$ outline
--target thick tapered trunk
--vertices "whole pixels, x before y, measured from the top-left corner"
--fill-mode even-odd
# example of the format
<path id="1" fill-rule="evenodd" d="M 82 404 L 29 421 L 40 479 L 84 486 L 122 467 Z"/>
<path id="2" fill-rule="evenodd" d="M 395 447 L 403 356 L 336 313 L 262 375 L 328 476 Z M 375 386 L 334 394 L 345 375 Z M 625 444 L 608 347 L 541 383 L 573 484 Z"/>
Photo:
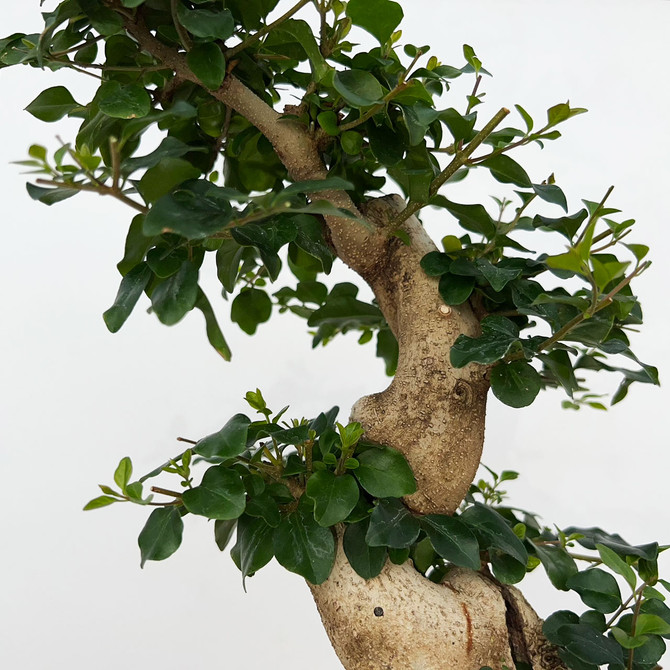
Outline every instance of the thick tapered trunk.
<path id="1" fill-rule="evenodd" d="M 478 670 L 485 666 L 497 670 L 514 669 L 513 658 L 526 663 L 536 670 L 566 670 L 554 650 L 542 634 L 541 621 L 516 588 L 500 585 L 487 575 L 461 568 L 453 568 L 440 585 L 428 580 L 415 570 L 410 561 L 400 566 L 388 562 L 379 576 L 367 581 L 358 576 L 348 563 L 340 543 L 334 568 L 329 579 L 321 585 L 310 587 L 325 628 L 336 652 L 346 670 Z"/>
<path id="2" fill-rule="evenodd" d="M 423 255 L 436 248 L 415 216 L 401 226 L 410 239 L 409 246 L 390 234 L 389 220 L 402 206 L 402 199 L 391 197 L 371 201 L 361 209 L 371 228 L 334 215 L 324 217 L 336 254 L 372 287 L 381 309 L 399 343 L 399 365 L 394 380 L 385 391 L 362 398 L 352 409 L 352 419 L 363 423 L 367 438 L 402 450 L 415 474 L 419 490 L 404 501 L 416 513 L 453 513 L 462 500 L 478 467 L 483 441 L 487 386 L 486 369 L 473 364 L 456 370 L 449 363 L 450 347 L 461 332 L 473 336 L 478 333 L 478 320 L 468 305 L 449 308 L 441 302 L 436 280 L 426 276 L 418 265 Z M 555 670 L 562 667 L 542 636 L 538 618 L 516 590 L 498 585 L 486 575 L 459 569 L 449 573 L 443 584 L 435 584 L 415 571 L 410 561 L 401 566 L 388 564 L 377 578 L 365 582 L 353 571 L 340 547 L 332 574 L 324 584 L 311 587 L 328 634 L 346 670 L 477 670 L 484 665 L 499 670 L 512 665 L 512 654 L 538 670 Z M 295 181 L 324 178 L 327 174 L 314 138 L 304 126 L 281 116 L 232 75 L 211 95 L 246 118 L 266 136 Z M 185 81 L 200 83 L 189 67 L 184 54 L 159 41 L 140 19 L 127 18 L 125 27 L 143 49 Z M 319 194 L 336 206 L 358 213 L 346 191 L 323 192 Z"/>

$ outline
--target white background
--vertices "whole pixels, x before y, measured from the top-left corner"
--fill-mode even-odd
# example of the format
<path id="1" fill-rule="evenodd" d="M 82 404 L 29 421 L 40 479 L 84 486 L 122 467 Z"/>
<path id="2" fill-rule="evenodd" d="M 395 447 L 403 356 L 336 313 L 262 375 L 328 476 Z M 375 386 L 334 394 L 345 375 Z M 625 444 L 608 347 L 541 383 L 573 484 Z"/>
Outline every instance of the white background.
<path id="1" fill-rule="evenodd" d="M 207 521 L 189 518 L 182 548 L 170 560 L 140 568 L 136 539 L 147 511 L 127 504 L 83 514 L 82 505 L 96 494 L 96 483 L 109 483 L 119 458 L 131 454 L 139 474 L 179 451 L 175 436 L 200 437 L 219 428 L 235 412 L 247 410 L 241 398 L 249 388 L 261 387 L 273 408 L 290 403 L 296 416 L 309 416 L 338 403 L 345 419 L 349 407 L 359 396 L 382 389 L 387 381 L 370 345 L 359 347 L 351 336 L 313 352 L 303 323 L 289 316 L 277 318 L 251 340 L 226 320 L 227 308 L 209 288 L 235 356 L 227 365 L 208 347 L 198 313 L 169 330 L 140 307 L 118 335 L 109 335 L 100 316 L 116 294 L 119 278 L 114 266 L 120 258 L 131 212 L 115 202 L 85 194 L 51 208 L 29 200 L 19 168 L 7 162 L 24 158 L 32 141 L 57 148 L 56 133 L 72 140 L 74 125 L 45 125 L 21 111 L 43 88 L 66 83 L 84 101 L 95 80 L 16 67 L 0 72 L 2 103 L 0 186 L 3 198 L 0 253 L 1 456 L 3 528 L 0 543 L 0 665 L 15 670 L 144 668 L 278 668 L 334 670 L 339 667 L 302 580 L 272 563 L 242 589 L 240 576 L 228 556 L 217 551 Z M 463 43 L 471 44 L 495 78 L 484 82 L 489 101 L 480 114 L 488 118 L 502 105 L 522 104 L 541 124 L 547 107 L 566 100 L 591 110 L 562 127 L 564 138 L 541 152 L 530 147 L 516 154 L 536 182 L 554 171 L 575 212 L 582 197 L 597 201 L 611 183 L 617 186 L 609 203 L 638 220 L 633 241 L 650 244 L 655 265 L 634 285 L 645 309 L 646 323 L 633 345 L 641 359 L 668 371 L 667 255 L 668 251 L 667 181 L 670 150 L 668 74 L 670 70 L 670 4 L 659 0 L 618 2 L 518 0 L 454 2 L 404 1 L 403 41 L 429 45 L 441 61 L 460 67 Z M 667 388 L 633 385 L 628 400 L 606 412 L 561 410 L 559 392 L 544 393 L 531 408 L 516 411 L 491 400 L 484 461 L 492 467 L 521 470 L 522 479 L 510 485 L 513 504 L 540 512 L 548 523 L 596 525 L 621 533 L 629 542 L 670 541 L 667 483 Z M 529 579 L 526 594 L 542 615 L 562 607 L 581 607 L 573 596 L 554 592 L 539 571 Z M 1 33 L 40 31 L 38 2 L 11 3 L 3 9 Z M 434 212 L 426 214 L 440 235 L 456 232 L 452 223 Z M 500 185 L 468 194 L 482 202 L 506 192 Z M 443 105 L 462 109 L 462 91 Z M 617 382 L 603 379 L 600 388 L 612 390 Z M 337 279 L 352 279 L 343 269 Z"/>

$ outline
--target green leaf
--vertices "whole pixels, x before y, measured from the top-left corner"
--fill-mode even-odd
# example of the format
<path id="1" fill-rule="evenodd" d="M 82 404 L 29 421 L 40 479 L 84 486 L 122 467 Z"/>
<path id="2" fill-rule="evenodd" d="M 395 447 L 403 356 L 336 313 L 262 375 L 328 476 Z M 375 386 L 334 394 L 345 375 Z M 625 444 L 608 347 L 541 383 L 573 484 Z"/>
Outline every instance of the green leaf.
<path id="1" fill-rule="evenodd" d="M 495 396 L 506 405 L 516 408 L 526 407 L 532 403 L 538 394 L 542 386 L 542 381 L 540 375 L 529 363 L 520 360 L 509 363 L 500 363 L 491 370 L 491 388 Z"/>
<path id="2" fill-rule="evenodd" d="M 161 322 L 166 325 L 173 325 L 180 321 L 194 306 L 198 295 L 198 268 L 189 261 L 184 261 L 179 271 L 156 286 L 151 294 L 152 307 Z"/>
<path id="3" fill-rule="evenodd" d="M 128 457 L 124 457 L 119 463 L 114 474 L 114 481 L 124 494 L 133 472 L 131 459 Z"/>
<path id="4" fill-rule="evenodd" d="M 278 30 L 285 32 L 293 36 L 301 46 L 310 62 L 311 69 L 316 82 L 320 82 L 328 73 L 331 69 L 324 58 L 314 36 L 311 28 L 306 21 L 293 19 L 289 19 L 279 26 Z"/>
<path id="5" fill-rule="evenodd" d="M 164 197 L 171 195 L 173 200 L 178 200 L 183 197 L 179 191 L 171 193 L 176 187 L 188 181 L 199 177 L 201 173 L 200 169 L 187 160 L 180 158 L 165 157 L 155 166 L 147 170 L 140 180 L 135 184 L 138 191 L 147 204 L 154 203 Z M 193 221 L 178 221 L 175 232 L 179 232 L 179 225 L 186 225 L 186 237 L 190 237 L 189 233 L 193 228 Z M 151 218 L 149 226 L 154 223 L 154 218 L 158 213 L 153 213 L 153 209 L 147 214 L 147 219 Z M 174 219 L 176 213 L 172 212 L 170 216 Z"/>
<path id="6" fill-rule="evenodd" d="M 457 518 L 444 515 L 427 515 L 421 518 L 421 526 L 429 538 L 433 547 L 439 555 L 456 565 L 476 570 L 480 570 L 481 564 L 478 541 L 466 525 Z"/>
<path id="7" fill-rule="evenodd" d="M 273 538 L 274 529 L 261 518 L 256 518 L 243 514 L 237 521 L 237 528 L 236 543 L 231 552 L 240 557 L 238 566 L 244 578 L 253 574 L 266 565 L 274 557 Z"/>
<path id="8" fill-rule="evenodd" d="M 56 203 L 72 197 L 78 193 L 79 191 L 73 188 L 62 187 L 60 188 L 43 188 L 26 182 L 26 190 L 31 198 L 49 206 Z"/>
<path id="9" fill-rule="evenodd" d="M 540 228 L 554 230 L 565 236 L 570 242 L 584 221 L 588 216 L 588 211 L 583 208 L 575 214 L 557 218 L 549 218 L 538 214 L 533 217 L 532 224 L 534 228 Z"/>
<path id="10" fill-rule="evenodd" d="M 584 661 L 595 665 L 610 664 L 616 665 L 621 664 L 622 658 L 621 649 L 615 641 L 605 636 L 589 625 L 580 623 L 564 625 L 559 630 L 559 634 L 562 640 L 562 644 L 568 651 Z"/>
<path id="11" fill-rule="evenodd" d="M 474 262 L 477 268 L 492 287 L 494 291 L 499 292 L 511 281 L 519 277 L 524 269 L 517 267 L 507 267 L 501 264 L 493 264 L 487 259 L 483 258 L 479 258 Z"/>
<path id="12" fill-rule="evenodd" d="M 207 458 L 220 458 L 227 459 L 240 455 L 246 448 L 248 431 L 251 421 L 245 414 L 235 414 L 232 418 L 228 420 L 221 430 L 205 437 L 198 441 L 193 448 L 194 453 Z"/>
<path id="13" fill-rule="evenodd" d="M 354 508 L 359 498 L 359 490 L 357 482 L 351 474 L 337 475 L 327 470 L 321 470 L 311 475 L 306 486 L 306 495 L 314 501 L 314 517 L 321 526 L 328 527 L 345 520 Z"/>
<path id="14" fill-rule="evenodd" d="M 377 160 L 384 166 L 395 166 L 402 160 L 405 153 L 405 146 L 399 133 L 385 126 L 373 127 L 368 130 L 368 137 L 371 151 Z"/>
<path id="15" fill-rule="evenodd" d="M 109 331 L 113 333 L 117 332 L 122 326 L 128 318 L 142 293 L 144 291 L 152 277 L 152 273 L 146 263 L 140 263 L 126 274 L 123 278 L 113 305 L 103 313 L 103 318 Z"/>
<path id="16" fill-rule="evenodd" d="M 225 41 L 234 34 L 234 19 L 229 9 L 187 9 L 180 1 L 177 6 L 177 17 L 181 25 L 193 35 L 208 41 L 217 40 Z"/>
<path id="17" fill-rule="evenodd" d="M 398 498 L 387 498 L 378 501 L 370 517 L 369 527 L 365 537 L 366 543 L 371 546 L 384 546 L 399 549 L 409 547 L 416 541 L 421 529 L 419 521 L 403 504 Z"/>
<path id="18" fill-rule="evenodd" d="M 184 491 L 182 498 L 184 505 L 189 512 L 212 519 L 229 520 L 237 518 L 241 515 L 245 508 L 246 500 L 246 492 L 239 474 L 223 465 L 209 467 L 203 477 L 200 485 Z"/>
<path id="19" fill-rule="evenodd" d="M 542 628 L 542 631 L 548 641 L 555 645 L 563 645 L 564 641 L 560 634 L 562 627 L 567 625 L 578 624 L 580 621 L 579 616 L 573 612 L 568 610 L 560 610 L 551 614 L 545 621 Z"/>
<path id="20" fill-rule="evenodd" d="M 84 506 L 83 510 L 86 511 L 100 508 L 118 502 L 122 501 L 118 498 L 107 495 L 103 495 L 95 498 L 90 501 Z"/>
<path id="21" fill-rule="evenodd" d="M 272 312 L 272 303 L 270 298 L 263 290 L 255 288 L 249 288 L 241 291 L 234 299 L 231 308 L 231 320 L 239 325 L 243 331 L 250 335 L 254 334 L 259 324 L 268 321 Z"/>
<path id="22" fill-rule="evenodd" d="M 47 89 L 40 93 L 25 109 L 32 115 L 41 121 L 50 122 L 54 122 L 59 120 L 68 114 L 79 105 L 74 99 L 68 89 L 62 86 L 55 86 Z"/>
<path id="23" fill-rule="evenodd" d="M 531 187 L 531 181 L 524 168 L 511 158 L 504 154 L 498 154 L 478 164 L 490 170 L 493 177 L 498 181 L 504 183 L 511 183 L 521 187 Z"/>
<path id="24" fill-rule="evenodd" d="M 520 562 L 508 555 L 496 550 L 489 550 L 489 558 L 494 576 L 501 582 L 507 584 L 514 584 L 519 582 L 526 576 L 526 564 Z"/>
<path id="25" fill-rule="evenodd" d="M 347 525 L 344 533 L 343 546 L 345 554 L 350 564 L 358 575 L 367 580 L 378 576 L 382 570 L 387 560 L 387 549 L 383 546 L 369 546 L 365 540 L 369 525 L 369 519 L 365 519 L 357 523 Z"/>
<path id="26" fill-rule="evenodd" d="M 514 344 L 519 341 L 519 328 L 510 320 L 505 317 L 492 315 L 484 318 L 481 322 L 482 336 L 474 338 L 461 334 L 456 340 L 450 351 L 450 362 L 455 367 L 460 368 L 472 362 L 483 364 L 493 363 L 503 358 Z"/>
<path id="27" fill-rule="evenodd" d="M 469 231 L 481 234 L 490 239 L 495 235 L 496 229 L 495 223 L 484 207 L 480 204 L 471 205 L 452 202 L 442 196 L 436 196 L 431 199 L 431 204 L 447 209 L 458 221 L 463 228 Z"/>
<path id="28" fill-rule="evenodd" d="M 597 527 L 592 527 L 588 528 L 571 526 L 562 531 L 567 535 L 576 534 L 580 536 L 576 541 L 584 547 L 591 550 L 596 550 L 596 544 L 601 544 L 613 550 L 621 556 L 639 557 L 648 561 L 653 561 L 657 558 L 659 551 L 658 543 L 653 543 L 642 545 L 633 546 L 627 543 L 620 535 L 608 533 Z"/>
<path id="29" fill-rule="evenodd" d="M 657 615 L 643 613 L 638 616 L 635 627 L 635 632 L 636 636 L 645 634 L 649 634 L 665 636 L 670 635 L 670 624 Z"/>
<path id="30" fill-rule="evenodd" d="M 166 559 L 178 549 L 182 541 L 183 523 L 180 513 L 175 506 L 155 509 L 149 517 L 138 538 L 138 542 L 141 554 L 141 568 L 149 560 L 157 561 Z"/>
<path id="31" fill-rule="evenodd" d="M 336 72 L 333 78 L 333 85 L 335 89 L 345 100 L 349 105 L 355 108 L 364 108 L 381 102 L 384 94 L 382 87 L 378 80 L 369 72 L 364 70 L 345 70 Z"/>
<path id="32" fill-rule="evenodd" d="M 230 202 L 231 190 L 216 186 L 205 180 L 192 180 L 182 184 L 179 189 L 158 199 L 145 218 L 143 231 L 146 236 L 152 236 L 167 232 L 174 232 L 192 240 L 205 238 L 225 228 L 231 220 L 234 212 Z"/>
<path id="33" fill-rule="evenodd" d="M 98 106 L 101 112 L 107 116 L 114 118 L 125 119 L 141 118 L 147 116 L 151 110 L 151 97 L 142 85 L 133 83 L 123 84 L 117 81 L 104 82 L 100 89 Z"/>
<path id="34" fill-rule="evenodd" d="M 572 575 L 566 582 L 568 588 L 577 592 L 584 603 L 591 608 L 604 613 L 614 612 L 621 604 L 621 595 L 618 584 L 613 576 L 598 568 L 592 568 Z"/>
<path id="35" fill-rule="evenodd" d="M 514 533 L 503 517 L 491 508 L 478 503 L 465 509 L 459 518 L 471 528 L 485 545 L 493 547 L 514 558 L 525 566 L 529 557 L 522 542 Z"/>
<path id="36" fill-rule="evenodd" d="M 230 361 L 231 357 L 231 351 L 224 337 L 210 303 L 203 291 L 198 286 L 198 296 L 196 300 L 195 307 L 202 312 L 206 323 L 206 332 L 208 340 L 211 345 L 224 360 Z"/>
<path id="37" fill-rule="evenodd" d="M 446 305 L 459 305 L 463 303 L 470 297 L 475 285 L 475 277 L 458 275 L 447 272 L 440 277 L 438 287 L 439 294 Z"/>
<path id="38" fill-rule="evenodd" d="M 636 590 L 637 579 L 633 570 L 624 560 L 620 558 L 618 554 L 608 547 L 602 544 L 595 544 L 596 548 L 604 564 L 614 572 L 624 577 L 624 578 L 632 590 Z"/>
<path id="39" fill-rule="evenodd" d="M 532 184 L 532 187 L 537 196 L 550 203 L 560 205 L 566 212 L 568 211 L 567 200 L 562 190 L 557 186 L 553 184 Z"/>
<path id="40" fill-rule="evenodd" d="M 439 276 L 448 272 L 453 260 L 445 253 L 436 251 L 432 251 L 422 257 L 420 264 L 425 273 L 429 276 Z"/>
<path id="41" fill-rule="evenodd" d="M 354 25 L 359 26 L 377 38 L 382 45 L 387 42 L 403 18 L 403 12 L 401 5 L 391 0 L 349 0 L 346 6 L 346 13 Z"/>
<path id="42" fill-rule="evenodd" d="M 634 649 L 642 646 L 650 639 L 646 636 L 640 636 L 636 635 L 632 637 L 620 628 L 615 626 L 611 630 L 612 635 L 619 645 L 626 649 Z"/>
<path id="43" fill-rule="evenodd" d="M 535 545 L 534 549 L 537 556 L 540 560 L 553 586 L 557 589 L 564 591 L 568 591 L 567 581 L 572 575 L 578 572 L 577 566 L 574 560 L 562 546 L 544 545 Z"/>
<path id="44" fill-rule="evenodd" d="M 400 497 L 414 493 L 416 489 L 416 483 L 410 467 L 405 458 L 399 451 L 387 446 L 378 447 L 374 446 L 361 453 L 357 453 L 356 457 L 359 462 L 359 466 L 354 473 L 360 484 L 371 495 L 378 498 L 393 497 Z"/>
<path id="45" fill-rule="evenodd" d="M 220 48 L 216 43 L 209 42 L 207 43 L 195 45 L 187 54 L 187 64 L 193 73 L 205 87 L 211 90 L 217 90 L 222 84 L 226 74 L 226 63 L 225 58 Z"/>
<path id="46" fill-rule="evenodd" d="M 215 541 L 220 551 L 224 551 L 228 545 L 237 526 L 237 519 L 231 520 L 216 520 L 214 524 Z"/>
<path id="47" fill-rule="evenodd" d="M 263 493 L 257 494 L 247 500 L 245 514 L 254 517 L 261 518 L 270 526 L 274 528 L 278 526 L 281 520 L 278 504 L 272 496 L 266 490 Z M 285 470 L 284 475 L 288 474 Z"/>
<path id="48" fill-rule="evenodd" d="M 335 559 L 335 541 L 332 531 L 319 525 L 315 520 L 309 504 L 305 504 L 304 497 L 297 509 L 284 518 L 274 534 L 274 551 L 278 562 L 289 571 L 299 574 L 313 584 L 321 584 L 328 578 Z"/>

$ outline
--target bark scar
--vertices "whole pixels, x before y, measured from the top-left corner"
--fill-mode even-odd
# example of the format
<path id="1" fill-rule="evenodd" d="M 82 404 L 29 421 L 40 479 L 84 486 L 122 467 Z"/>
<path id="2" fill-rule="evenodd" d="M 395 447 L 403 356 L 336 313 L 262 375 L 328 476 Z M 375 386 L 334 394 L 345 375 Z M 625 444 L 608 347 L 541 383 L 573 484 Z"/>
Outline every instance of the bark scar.
<path id="1" fill-rule="evenodd" d="M 472 623 L 469 611 L 465 603 L 461 601 L 461 608 L 465 617 L 466 621 L 466 627 L 467 643 L 466 648 L 468 655 L 471 653 L 473 645 L 472 627 Z"/>

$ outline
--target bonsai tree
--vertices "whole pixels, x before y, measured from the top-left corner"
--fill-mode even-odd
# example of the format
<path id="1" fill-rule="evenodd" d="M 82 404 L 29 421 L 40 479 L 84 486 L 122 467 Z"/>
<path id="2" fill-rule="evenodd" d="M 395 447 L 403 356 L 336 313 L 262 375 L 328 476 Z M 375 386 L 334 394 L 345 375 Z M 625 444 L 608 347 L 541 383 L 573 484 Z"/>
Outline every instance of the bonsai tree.
<path id="1" fill-rule="evenodd" d="M 648 268 L 647 248 L 629 238 L 633 223 L 612 206 L 611 189 L 572 208 L 553 175 L 530 176 L 517 160 L 519 147 L 558 139 L 558 126 L 585 110 L 560 101 L 537 121 L 521 106 L 482 112 L 487 71 L 468 44 L 461 63 L 446 65 L 425 46 L 405 44 L 399 28 L 404 10 L 393 0 L 307 1 L 283 7 L 273 0 L 212 2 L 66 0 L 45 16 L 40 34 L 12 34 L 0 43 L 0 63 L 92 72 L 101 82 L 92 101 L 78 101 L 61 84 L 46 89 L 27 108 L 32 115 L 50 123 L 66 116 L 82 120 L 76 138 L 52 154 L 33 145 L 27 165 L 39 174 L 28 193 L 47 205 L 88 190 L 120 200 L 132 210 L 117 297 L 103 316 L 110 331 L 119 331 L 144 293 L 161 323 L 174 326 L 193 309 L 203 313 L 208 341 L 224 360 L 232 355 L 209 298 L 197 282 L 204 259 L 213 257 L 232 321 L 250 336 L 276 312 L 289 311 L 306 320 L 317 346 L 351 330 L 372 341 L 392 380 L 387 390 L 358 400 L 347 421 L 334 407 L 306 420 L 271 408 L 258 388 L 247 393 L 249 413 L 223 417 L 221 431 L 182 443 L 182 450 L 138 478 L 126 456 L 88 510 L 124 501 L 152 508 L 139 539 L 142 562 L 166 559 L 177 550 L 190 515 L 212 518 L 216 544 L 229 552 L 246 580 L 273 559 L 307 580 L 336 651 L 346 669 L 389 668 L 654 668 L 663 653 L 670 622 L 657 569 L 658 543 L 634 546 L 600 528 L 548 528 L 534 515 L 507 505 L 501 486 L 517 473 L 496 471 L 474 482 L 480 462 L 488 392 L 515 409 L 530 405 L 543 388 L 561 388 L 569 407 L 600 406 L 587 385 L 593 372 L 612 372 L 622 378 L 612 402 L 622 401 L 633 382 L 658 384 L 657 370 L 634 355 L 626 332 L 642 323 L 642 311 L 630 283 Z M 578 593 L 586 612 L 558 611 L 543 624 L 514 585 L 534 569 L 545 569 L 554 587 Z M 450 190 L 454 182 L 490 174 L 497 194 L 492 202 L 461 202 Z M 373 302 L 361 300 L 355 284 L 321 282 L 339 258 L 375 292 Z M 433 240 L 418 218 L 426 207 L 441 209 L 449 231 Z M 472 82 L 465 100 L 448 97 L 455 79 Z M 358 46 L 352 30 L 364 30 L 376 40 L 371 48 Z M 158 135 L 162 141 L 148 152 L 142 138 Z"/>

